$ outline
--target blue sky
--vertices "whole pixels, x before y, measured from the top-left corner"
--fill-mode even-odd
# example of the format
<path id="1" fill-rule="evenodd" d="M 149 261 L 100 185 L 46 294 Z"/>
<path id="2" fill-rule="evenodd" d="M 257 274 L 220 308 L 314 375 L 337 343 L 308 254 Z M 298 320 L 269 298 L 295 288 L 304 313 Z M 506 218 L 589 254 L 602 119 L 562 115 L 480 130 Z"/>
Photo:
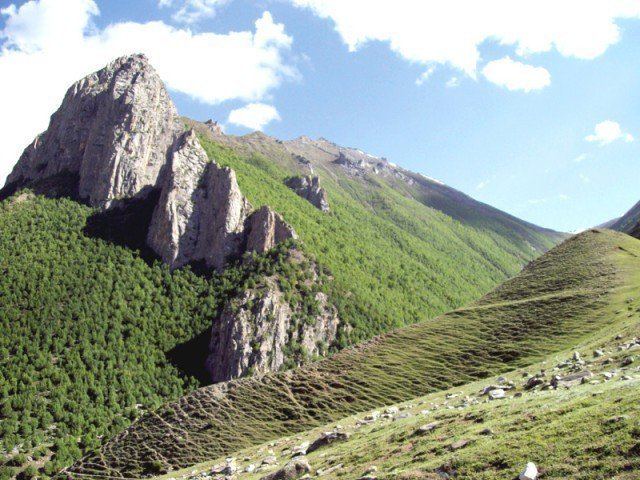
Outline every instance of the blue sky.
<path id="1" fill-rule="evenodd" d="M 4 177 L 18 154 L 35 134 L 43 129 L 69 83 L 128 50 L 145 51 L 166 81 L 181 114 L 200 119 L 213 118 L 223 122 L 228 133 L 243 134 L 258 126 L 268 134 L 285 139 L 304 134 L 328 139 L 386 157 L 404 167 L 438 179 L 477 198 L 531 222 L 568 232 L 584 228 L 620 215 L 640 199 L 640 41 L 640 1 L 614 0 L 599 2 L 567 0 L 562 8 L 555 1 L 485 2 L 479 11 L 475 2 L 421 2 L 377 0 L 369 3 L 328 0 L 106 0 L 37 0 L 26 3 L 1 0 L 0 103 L 10 106 L 0 127 L 9 134 L 0 150 L 0 176 Z M 507 4 L 521 7 L 511 11 Z"/>

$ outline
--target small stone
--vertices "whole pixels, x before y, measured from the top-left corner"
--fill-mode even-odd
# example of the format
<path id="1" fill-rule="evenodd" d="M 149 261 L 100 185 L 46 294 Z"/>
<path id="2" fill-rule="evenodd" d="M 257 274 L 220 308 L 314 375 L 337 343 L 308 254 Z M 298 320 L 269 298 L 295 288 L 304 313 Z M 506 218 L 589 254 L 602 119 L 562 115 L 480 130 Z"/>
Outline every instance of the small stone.
<path id="1" fill-rule="evenodd" d="M 622 366 L 625 367 L 631 365 L 635 360 L 636 359 L 632 356 L 631 356 L 624 358 L 622 362 L 621 363 Z"/>
<path id="2" fill-rule="evenodd" d="M 482 435 L 493 435 L 493 433 L 492 429 L 488 428 L 486 428 L 479 432 L 481 436 Z"/>
<path id="3" fill-rule="evenodd" d="M 528 462 L 525 468 L 520 474 L 518 478 L 520 479 L 518 480 L 536 480 L 538 476 L 538 470 L 536 466 L 533 462 Z"/>
<path id="4" fill-rule="evenodd" d="M 416 434 L 421 435 L 423 435 L 432 431 L 439 425 L 439 422 L 431 422 L 431 423 L 424 425 L 420 426 L 416 431 Z"/>
<path id="5" fill-rule="evenodd" d="M 277 471 L 263 477 L 259 480 L 293 480 L 298 479 L 309 472 L 310 472 L 311 468 L 306 458 L 297 458 L 287 463 L 283 468 Z"/>
<path id="6" fill-rule="evenodd" d="M 306 454 L 306 453 L 310 445 L 310 442 L 306 441 L 299 445 L 292 448 L 292 452 L 293 456 L 307 455 Z"/>
<path id="7" fill-rule="evenodd" d="M 274 465 L 278 463 L 277 460 L 277 458 L 273 455 L 269 455 L 262 460 L 262 465 Z"/>
<path id="8" fill-rule="evenodd" d="M 348 440 L 351 434 L 344 432 L 324 432 L 322 436 L 312 443 L 307 449 L 307 453 L 311 453 L 323 447 L 335 442 L 344 441 Z"/>
<path id="9" fill-rule="evenodd" d="M 489 392 L 489 396 L 490 400 L 504 399 L 506 396 L 505 391 L 502 389 L 496 389 Z"/>
<path id="10" fill-rule="evenodd" d="M 384 413 L 388 415 L 394 415 L 398 413 L 399 413 L 399 411 L 398 407 L 392 406 L 394 407 L 389 407 L 385 409 Z"/>
<path id="11" fill-rule="evenodd" d="M 596 349 L 593 354 L 596 358 L 604 356 L 604 351 L 600 349 Z"/>
<path id="12" fill-rule="evenodd" d="M 452 451 L 458 450 L 463 448 L 467 446 L 471 441 L 467 439 L 461 439 L 451 444 L 449 448 Z"/>

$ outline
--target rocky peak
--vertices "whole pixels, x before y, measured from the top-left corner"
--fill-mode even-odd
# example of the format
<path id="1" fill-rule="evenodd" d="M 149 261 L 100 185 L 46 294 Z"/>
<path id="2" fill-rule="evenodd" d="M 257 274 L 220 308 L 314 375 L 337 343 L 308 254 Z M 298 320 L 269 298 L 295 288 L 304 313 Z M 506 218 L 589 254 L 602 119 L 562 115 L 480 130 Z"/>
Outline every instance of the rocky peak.
<path id="1" fill-rule="evenodd" d="M 221 126 L 218 122 L 211 119 L 208 120 L 204 122 L 204 124 L 209 130 L 211 133 L 217 136 L 220 135 L 224 135 L 224 133 Z"/>
<path id="2" fill-rule="evenodd" d="M 108 207 L 116 200 L 133 197 L 146 187 L 154 186 L 175 140 L 183 130 L 174 105 L 170 99 L 162 81 L 145 56 L 137 54 L 118 58 L 99 71 L 91 74 L 75 83 L 69 88 L 59 109 L 52 115 L 48 129 L 37 137 L 25 150 L 7 180 L 7 185 L 21 186 L 62 173 L 74 174 L 78 176 L 77 194 L 93 206 Z"/>
<path id="3" fill-rule="evenodd" d="M 303 198 L 304 198 L 317 208 L 324 212 L 328 212 L 330 210 L 326 192 L 320 185 L 320 179 L 316 176 L 302 176 L 292 177 L 286 180 L 285 184 Z"/>

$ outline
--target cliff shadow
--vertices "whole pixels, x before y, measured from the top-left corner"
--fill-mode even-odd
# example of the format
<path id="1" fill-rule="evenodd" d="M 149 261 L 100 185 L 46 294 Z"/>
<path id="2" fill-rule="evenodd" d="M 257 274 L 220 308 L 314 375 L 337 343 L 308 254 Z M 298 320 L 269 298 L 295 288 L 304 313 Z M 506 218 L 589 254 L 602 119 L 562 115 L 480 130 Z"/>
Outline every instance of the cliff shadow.
<path id="1" fill-rule="evenodd" d="M 37 195 L 41 195 L 50 198 L 67 198 L 80 203 L 87 203 L 81 201 L 79 193 L 79 176 L 78 174 L 65 171 L 41 180 L 31 181 L 18 181 L 5 185 L 0 191 L 0 201 L 5 200 L 19 191 L 25 189 L 31 190 Z"/>
<path id="2" fill-rule="evenodd" d="M 133 198 L 124 200 L 104 211 L 97 212 L 88 217 L 83 231 L 86 236 L 102 239 L 110 243 L 140 251 L 141 258 L 150 263 L 159 257 L 147 246 L 146 239 L 153 212 L 160 195 L 160 191 L 152 187 L 146 187 Z"/>
<path id="3" fill-rule="evenodd" d="M 195 337 L 187 341 L 177 345 L 164 354 L 169 362 L 183 374 L 196 379 L 202 387 L 212 383 L 210 375 L 205 367 L 205 363 L 209 350 L 209 343 L 212 329 L 208 328 Z"/>

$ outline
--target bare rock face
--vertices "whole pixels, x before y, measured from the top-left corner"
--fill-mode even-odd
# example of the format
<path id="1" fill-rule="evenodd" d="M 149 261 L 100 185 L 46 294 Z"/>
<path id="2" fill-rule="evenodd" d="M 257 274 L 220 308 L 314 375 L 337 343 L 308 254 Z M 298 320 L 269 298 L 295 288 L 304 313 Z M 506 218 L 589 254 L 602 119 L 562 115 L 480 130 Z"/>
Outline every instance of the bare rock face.
<path id="1" fill-rule="evenodd" d="M 221 269 L 231 260 L 239 257 L 246 251 L 266 252 L 281 242 L 297 236 L 292 228 L 276 213 L 266 206 L 252 213 L 252 207 L 240 191 L 234 171 L 227 167 L 221 167 L 209 160 L 206 153 L 199 143 L 194 132 L 190 131 L 184 134 L 176 144 L 167 168 L 163 173 L 160 199 L 155 209 L 146 241 L 173 269 L 191 262 L 203 261 L 209 267 Z"/>
<path id="2" fill-rule="evenodd" d="M 116 59 L 101 70 L 87 76 L 70 87 L 60 108 L 52 115 L 48 129 L 37 137 L 25 150 L 7 180 L 7 184 L 26 184 L 62 173 L 71 173 L 79 176 L 78 194 L 94 206 L 107 207 L 115 200 L 133 197 L 147 186 L 154 186 L 174 142 L 183 130 L 175 107 L 169 97 L 162 81 L 143 55 L 132 55 Z"/>
<path id="3" fill-rule="evenodd" d="M 287 240 L 297 238 L 295 231 L 286 223 L 280 215 L 267 206 L 263 206 L 252 214 L 247 220 L 246 231 L 247 229 L 247 237 L 246 250 L 250 252 L 254 251 L 260 253 L 266 252 L 274 247 L 278 244 Z"/>
<path id="4" fill-rule="evenodd" d="M 147 238 L 147 244 L 162 257 L 163 261 L 173 268 L 180 267 L 192 261 L 204 260 L 207 265 L 219 268 L 223 266 L 230 257 L 238 254 L 242 246 L 242 233 L 246 216 L 251 207 L 239 190 L 234 172 L 228 168 L 222 168 L 209 160 L 206 153 L 199 143 L 194 132 L 190 130 L 180 138 L 173 149 L 168 167 L 163 174 L 160 198 L 153 215 Z"/>
<path id="5" fill-rule="evenodd" d="M 316 314 L 303 319 L 301 306 L 288 304 L 284 293 L 279 286 L 276 278 L 267 278 L 261 286 L 243 292 L 227 304 L 212 327 L 208 356 L 206 365 L 213 382 L 220 382 L 252 374 L 261 374 L 271 371 L 277 371 L 287 365 L 299 365 L 308 359 L 326 354 L 326 348 L 334 343 L 338 330 L 339 320 L 336 308 L 329 302 L 326 295 L 318 290 L 314 295 L 317 306 Z M 294 344 L 299 347 L 295 352 L 291 348 Z"/>
<path id="6" fill-rule="evenodd" d="M 297 177 L 292 177 L 286 180 L 286 185 L 297 193 L 300 197 L 304 198 L 317 208 L 324 212 L 328 212 L 330 209 L 326 192 L 320 185 L 319 178 L 316 176 L 299 176 Z"/>

